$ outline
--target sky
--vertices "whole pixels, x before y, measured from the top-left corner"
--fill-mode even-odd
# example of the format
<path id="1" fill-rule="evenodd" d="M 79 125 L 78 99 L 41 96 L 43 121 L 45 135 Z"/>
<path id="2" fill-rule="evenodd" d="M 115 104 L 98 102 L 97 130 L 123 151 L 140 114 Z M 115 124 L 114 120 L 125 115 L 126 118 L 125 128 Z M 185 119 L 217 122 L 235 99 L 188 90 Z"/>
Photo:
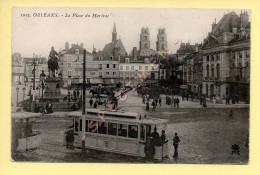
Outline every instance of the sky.
<path id="1" fill-rule="evenodd" d="M 103 50 L 105 44 L 110 43 L 112 39 L 112 33 L 114 22 L 116 25 L 117 33 L 117 37 L 121 39 L 127 52 L 130 53 L 134 46 L 139 49 L 140 34 L 142 27 L 148 27 L 150 32 L 151 49 L 156 50 L 156 44 L 158 29 L 162 27 L 166 29 L 169 50 L 174 54 L 178 48 L 181 42 L 194 44 L 203 42 L 203 40 L 211 30 L 211 26 L 216 17 L 217 22 L 226 14 L 233 11 L 239 15 L 242 9 L 194 9 L 154 8 L 71 8 L 64 7 L 54 8 L 48 7 L 44 8 L 26 7 L 13 7 L 12 24 L 12 53 L 17 52 L 21 53 L 23 57 L 33 57 L 33 54 L 40 55 L 47 58 L 53 45 L 55 50 L 59 51 L 65 48 L 65 43 L 73 44 L 77 44 L 83 43 L 84 47 L 87 51 L 92 52 L 94 46 L 97 50 Z M 56 13 L 51 17 L 39 17 L 45 13 Z M 108 16 L 104 18 L 92 18 L 93 14 Z M 76 16 L 72 14 L 83 15 L 83 17 Z M 67 13 L 71 17 L 65 17 Z M 250 10 L 246 11 L 250 14 Z M 25 17 L 29 15 L 31 17 Z"/>

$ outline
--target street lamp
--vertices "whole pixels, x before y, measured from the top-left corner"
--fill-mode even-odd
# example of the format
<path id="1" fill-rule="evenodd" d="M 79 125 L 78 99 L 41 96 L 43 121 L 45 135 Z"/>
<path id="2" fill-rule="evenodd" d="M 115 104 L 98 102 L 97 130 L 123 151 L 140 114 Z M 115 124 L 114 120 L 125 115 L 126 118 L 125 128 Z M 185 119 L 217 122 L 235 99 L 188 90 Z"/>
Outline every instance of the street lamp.
<path id="1" fill-rule="evenodd" d="M 46 75 L 45 74 L 43 69 L 42 72 L 40 75 L 41 82 L 42 92 L 42 97 L 43 99 L 43 94 L 44 84 L 44 80 Z"/>
<path id="2" fill-rule="evenodd" d="M 16 105 L 18 108 L 18 97 L 19 87 L 16 88 L 17 96 L 17 105 Z"/>
<path id="3" fill-rule="evenodd" d="M 23 94 L 23 103 L 24 101 L 26 88 L 24 87 L 22 88 Z"/>
<path id="4" fill-rule="evenodd" d="M 44 70 L 42 70 L 42 73 L 40 75 L 41 85 L 42 89 L 42 93 L 41 100 L 43 104 L 43 96 L 44 84 L 44 80 L 46 76 L 44 72 Z M 39 91 L 39 97 L 40 95 L 40 89 Z M 42 105 L 42 108 L 44 108 L 44 105 Z"/>
<path id="5" fill-rule="evenodd" d="M 70 92 L 68 88 L 68 112 L 70 109 L 70 105 L 69 107 L 70 101 Z"/>

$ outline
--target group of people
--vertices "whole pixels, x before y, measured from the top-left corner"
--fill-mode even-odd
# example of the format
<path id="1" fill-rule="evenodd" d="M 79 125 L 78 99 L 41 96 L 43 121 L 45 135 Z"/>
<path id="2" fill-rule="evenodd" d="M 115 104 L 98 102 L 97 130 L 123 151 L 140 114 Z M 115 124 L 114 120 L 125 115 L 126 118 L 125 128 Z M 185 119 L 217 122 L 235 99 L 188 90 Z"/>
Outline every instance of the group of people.
<path id="1" fill-rule="evenodd" d="M 178 97 L 172 97 L 172 98 L 168 96 L 166 96 L 166 104 L 170 105 L 173 104 L 174 104 L 174 107 L 179 107 L 179 105 L 180 101 Z"/>
<path id="2" fill-rule="evenodd" d="M 155 126 L 154 131 L 154 132 L 150 134 L 149 132 L 147 135 L 147 140 L 146 144 L 145 149 L 146 154 L 149 154 L 151 151 L 154 155 L 155 151 L 155 146 L 161 146 L 165 143 L 167 142 L 166 139 L 165 131 L 163 129 L 160 137 L 158 131 L 157 133 L 157 129 Z M 173 139 L 174 153 L 173 157 L 176 158 L 178 157 L 178 147 L 180 140 L 180 139 L 177 133 L 175 133 Z"/>
<path id="3" fill-rule="evenodd" d="M 158 105 L 161 107 L 161 98 L 157 99 L 157 98 L 153 100 L 151 104 L 152 106 L 152 111 L 156 111 L 155 110 Z M 147 100 L 146 105 L 146 110 L 149 110 L 150 106 L 149 108 L 149 100 Z"/>
<path id="4" fill-rule="evenodd" d="M 101 99 L 97 98 L 96 98 L 94 102 L 93 98 L 90 98 L 89 102 L 90 106 L 90 108 L 98 108 L 99 105 L 105 105 L 106 108 L 107 100 L 106 99 L 100 98 Z"/>

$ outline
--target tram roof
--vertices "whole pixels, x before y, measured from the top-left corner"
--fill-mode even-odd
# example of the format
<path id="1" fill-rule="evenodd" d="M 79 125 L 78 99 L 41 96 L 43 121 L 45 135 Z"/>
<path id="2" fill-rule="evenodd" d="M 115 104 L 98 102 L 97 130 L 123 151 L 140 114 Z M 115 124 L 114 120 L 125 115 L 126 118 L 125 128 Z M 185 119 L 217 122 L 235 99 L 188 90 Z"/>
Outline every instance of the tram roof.
<path id="1" fill-rule="evenodd" d="M 121 123 L 119 122 L 125 123 L 123 122 L 130 123 L 138 123 L 155 125 L 164 124 L 168 123 L 168 120 L 166 119 L 151 118 L 151 117 L 144 118 L 144 116 L 143 115 L 140 121 L 138 113 L 132 112 L 116 111 L 118 112 L 106 111 L 98 109 L 88 109 L 87 111 L 86 109 L 86 114 L 84 115 L 79 111 L 75 111 L 67 113 L 66 115 L 70 117 L 80 117 L 85 116 L 94 120 L 97 119 L 101 121 L 102 121 L 100 117 L 97 115 L 92 115 L 96 113 L 96 114 L 101 111 L 104 112 L 105 116 L 106 117 L 103 117 L 104 120 L 110 122 L 114 122 Z"/>
<path id="2" fill-rule="evenodd" d="M 39 113 L 35 113 L 29 112 L 21 111 L 19 112 L 12 112 L 11 117 L 14 119 L 21 119 L 34 118 L 39 117 L 43 114 Z"/>

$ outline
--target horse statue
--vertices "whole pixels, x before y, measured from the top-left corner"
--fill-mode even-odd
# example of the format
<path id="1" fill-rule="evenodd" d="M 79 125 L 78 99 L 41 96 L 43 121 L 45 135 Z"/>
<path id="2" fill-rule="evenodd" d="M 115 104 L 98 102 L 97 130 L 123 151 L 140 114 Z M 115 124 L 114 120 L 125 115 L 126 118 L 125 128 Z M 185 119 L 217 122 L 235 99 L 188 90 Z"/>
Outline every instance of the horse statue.
<path id="1" fill-rule="evenodd" d="M 52 72 L 52 76 L 55 77 L 55 70 L 58 70 L 59 67 L 58 62 L 59 56 L 58 58 L 58 53 L 55 51 L 53 46 L 52 45 L 50 53 L 48 59 L 49 57 L 48 62 L 49 75 L 50 77 L 50 69 Z"/>

